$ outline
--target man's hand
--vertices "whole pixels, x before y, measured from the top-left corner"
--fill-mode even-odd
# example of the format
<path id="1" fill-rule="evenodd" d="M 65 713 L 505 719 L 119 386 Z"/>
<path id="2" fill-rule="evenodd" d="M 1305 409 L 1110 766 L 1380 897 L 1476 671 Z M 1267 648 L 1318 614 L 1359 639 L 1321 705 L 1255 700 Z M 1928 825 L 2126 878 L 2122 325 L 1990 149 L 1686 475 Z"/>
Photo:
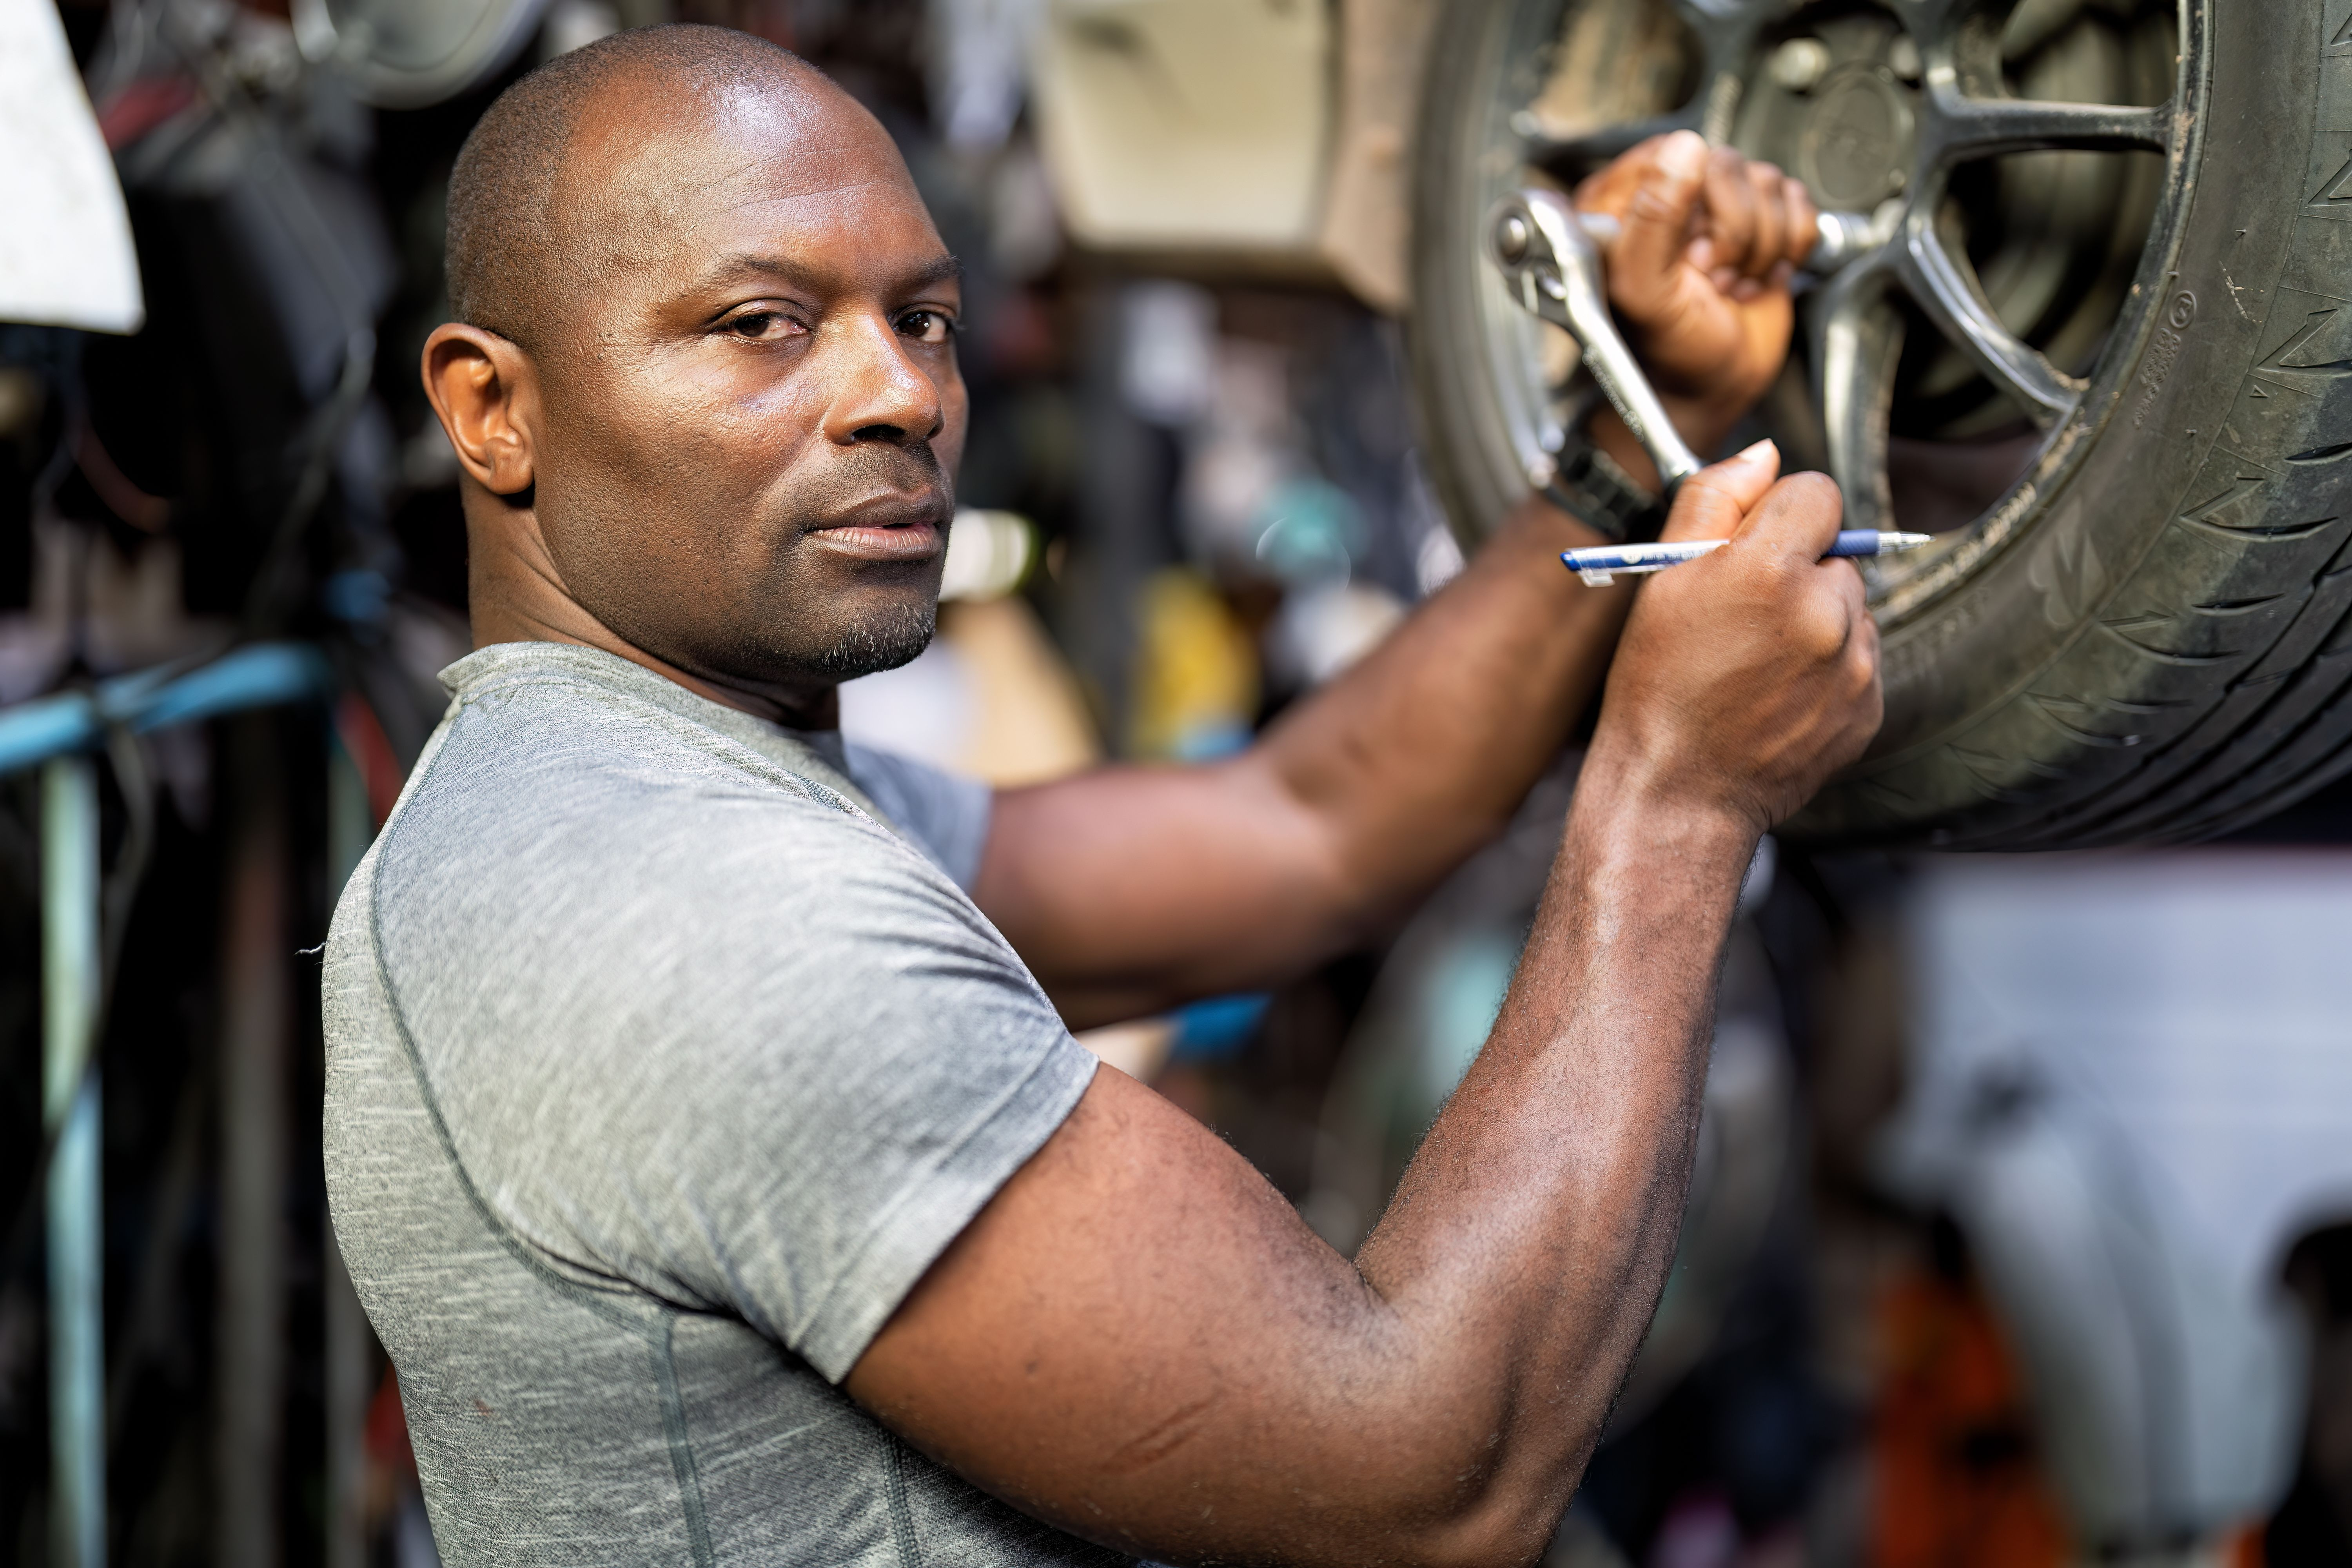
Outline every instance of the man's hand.
<path id="1" fill-rule="evenodd" d="M 1875 640 L 1851 563 L 1818 561 L 1840 518 L 1834 489 L 1813 478 L 1774 482 L 1778 456 L 1764 445 L 1691 479 L 1677 500 L 1674 532 L 1735 542 L 1643 585 L 1545 899 L 1491 1037 L 1425 1140 L 1389 1210 L 1352 1262 L 1333 1253 L 1227 1144 L 1142 1085 L 1104 1068 L 1066 1121 L 935 1263 L 847 1376 L 848 1393 L 917 1447 L 1024 1510 L 1129 1551 L 1167 1559 L 1297 1564 L 1532 1563 L 1550 1538 L 1656 1304 L 1683 1210 L 1723 941 L 1757 836 L 1860 747 L 1876 722 Z"/>
<path id="2" fill-rule="evenodd" d="M 1603 249 L 1609 299 L 1678 430 L 1702 454 L 1715 449 L 1780 372 L 1787 353 L 1794 316 L 1788 279 L 1815 243 L 1817 211 L 1801 183 L 1769 163 L 1748 162 L 1730 148 L 1709 149 L 1699 136 L 1685 130 L 1643 142 L 1582 183 L 1573 195 L 1577 208 L 1617 217 L 1622 232 Z M 1654 469 L 1612 414 L 1596 419 L 1595 438 L 1637 478 L 1654 480 Z"/>
<path id="3" fill-rule="evenodd" d="M 1815 473 L 1774 481 L 1780 455 L 1764 442 L 1685 481 L 1665 531 L 1666 539 L 1730 538 L 1725 549 L 1649 578 L 1641 588 L 1611 673 L 1591 763 L 1617 788 L 1654 800 L 1728 812 L 1760 834 L 1801 807 L 1833 771 L 1858 757 L 1882 720 L 1877 633 L 1852 562 L 1820 559 L 1838 531 L 1843 505 L 1833 482 Z"/>

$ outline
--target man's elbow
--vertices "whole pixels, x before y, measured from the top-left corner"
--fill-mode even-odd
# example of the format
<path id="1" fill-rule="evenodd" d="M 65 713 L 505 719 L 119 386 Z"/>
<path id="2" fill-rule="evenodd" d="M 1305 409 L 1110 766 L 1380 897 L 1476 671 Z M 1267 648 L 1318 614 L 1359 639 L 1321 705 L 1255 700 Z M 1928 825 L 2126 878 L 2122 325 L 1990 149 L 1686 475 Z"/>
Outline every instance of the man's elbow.
<path id="1" fill-rule="evenodd" d="M 1413 1565 L 1417 1568 L 1504 1568 L 1539 1562 L 1554 1536 L 1580 1476 L 1590 1443 L 1578 1445 L 1578 1458 L 1563 1469 L 1535 1456 L 1514 1457 L 1504 1444 L 1482 1441 L 1475 1450 L 1450 1456 L 1430 1455 L 1422 1474 L 1444 1479 L 1416 1483 L 1397 1479 L 1367 1510 L 1363 1538 L 1346 1544 L 1344 1561 Z"/>
<path id="2" fill-rule="evenodd" d="M 1570 1468 L 1539 1476 L 1530 1476 L 1492 1489 L 1451 1526 L 1444 1538 L 1434 1543 L 1431 1560 L 1448 1568 L 1537 1563 L 1542 1559 L 1556 1536 L 1583 1473 L 1581 1456 Z"/>

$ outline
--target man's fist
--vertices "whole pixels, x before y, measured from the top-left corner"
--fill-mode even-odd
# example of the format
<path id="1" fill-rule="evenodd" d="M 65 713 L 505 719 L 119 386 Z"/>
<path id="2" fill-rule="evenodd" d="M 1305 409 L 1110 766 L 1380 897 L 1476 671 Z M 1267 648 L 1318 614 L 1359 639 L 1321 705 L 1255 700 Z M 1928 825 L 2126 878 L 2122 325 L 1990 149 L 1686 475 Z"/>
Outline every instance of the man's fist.
<path id="1" fill-rule="evenodd" d="M 1748 162 L 1728 148 L 1710 149 L 1697 134 L 1684 130 L 1643 142 L 1582 183 L 1573 195 L 1576 207 L 1618 218 L 1621 235 L 1603 248 L 1608 292 L 1633 347 L 1685 437 L 1703 454 L 1720 440 L 1777 376 L 1787 353 L 1794 315 L 1787 281 L 1815 243 L 1817 212 L 1801 183 L 1769 163 Z"/>
<path id="2" fill-rule="evenodd" d="M 1825 476 L 1807 473 L 1777 481 L 1779 454 L 1768 441 L 1693 476 L 1679 489 L 1665 539 L 1729 538 L 1724 549 L 1647 578 L 1639 589 L 1608 683 L 1591 758 L 1650 804 L 1726 813 L 1760 833 L 1800 809 L 1837 769 L 1857 758 L 1878 729 L 1882 715 L 1877 630 L 1865 605 L 1860 575 L 1850 561 L 1820 559 L 1836 536 L 1843 510 L 1837 489 Z"/>

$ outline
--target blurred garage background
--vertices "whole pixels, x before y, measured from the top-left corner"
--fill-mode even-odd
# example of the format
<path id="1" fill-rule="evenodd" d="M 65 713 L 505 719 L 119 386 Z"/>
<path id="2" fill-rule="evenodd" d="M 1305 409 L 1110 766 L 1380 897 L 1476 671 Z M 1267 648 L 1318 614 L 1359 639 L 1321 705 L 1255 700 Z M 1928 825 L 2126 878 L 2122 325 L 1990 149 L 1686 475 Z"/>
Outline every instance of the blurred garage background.
<path id="1" fill-rule="evenodd" d="M 1120 758 L 1213 759 L 1370 647 L 1463 563 L 1420 456 L 1401 321 L 1408 310 L 1404 173 L 1434 0 L 0 0 L 0 1559 L 20 1563 L 421 1568 L 435 1562 L 392 1377 L 335 1260 L 320 1174 L 317 952 L 337 892 L 440 711 L 435 673 L 468 646 L 457 465 L 415 384 L 418 347 L 446 310 L 440 269 L 446 178 L 472 121 L 520 72 L 616 28 L 677 18 L 744 28 L 815 60 L 890 128 L 967 275 L 973 424 L 939 641 L 917 661 L 844 691 L 850 732 L 1012 785 Z M 1709 1081 L 1700 1167 L 1673 1279 L 1600 1455 L 1548 1562 L 1580 1565 L 2352 1564 L 2352 804 L 2340 786 L 2229 841 L 2184 849 L 1979 858 L 1766 845 L 1744 890 Z M 1274 994 L 1219 997 L 1087 1038 L 1227 1137 L 1342 1249 L 1359 1242 L 1486 1030 L 1512 970 L 1575 779 L 1570 753 L 1500 838 L 1381 941 Z"/>

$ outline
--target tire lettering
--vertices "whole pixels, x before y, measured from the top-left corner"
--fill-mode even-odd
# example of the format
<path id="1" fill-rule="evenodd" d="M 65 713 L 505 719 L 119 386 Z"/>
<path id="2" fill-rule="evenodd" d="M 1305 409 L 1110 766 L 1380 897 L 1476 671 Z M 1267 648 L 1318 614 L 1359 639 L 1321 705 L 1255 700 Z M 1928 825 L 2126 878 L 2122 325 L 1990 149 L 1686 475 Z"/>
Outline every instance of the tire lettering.
<path id="1" fill-rule="evenodd" d="M 2175 296 L 2167 313 L 2166 324 L 2158 326 L 2152 337 L 2141 374 L 2141 391 L 2132 417 L 2135 429 L 2144 426 L 2152 412 L 2164 384 L 2174 366 L 2184 343 L 2183 331 L 2193 322 L 2198 301 L 2193 292 L 2183 290 Z"/>

